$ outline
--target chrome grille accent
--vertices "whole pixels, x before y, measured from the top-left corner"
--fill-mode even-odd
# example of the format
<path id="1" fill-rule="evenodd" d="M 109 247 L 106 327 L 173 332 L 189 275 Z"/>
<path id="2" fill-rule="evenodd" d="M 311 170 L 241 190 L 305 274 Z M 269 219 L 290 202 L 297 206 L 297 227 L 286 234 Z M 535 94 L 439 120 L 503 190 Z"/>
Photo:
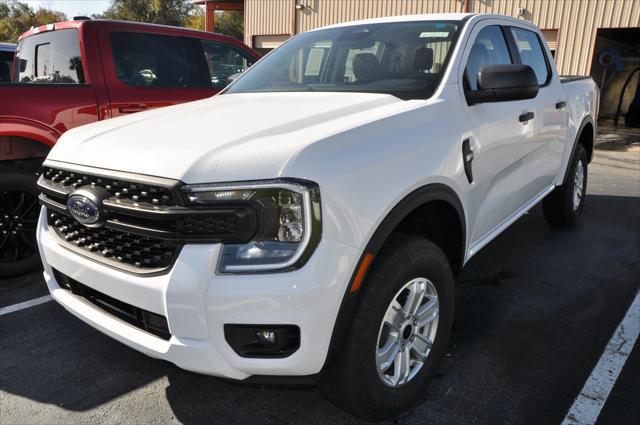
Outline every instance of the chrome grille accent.
<path id="1" fill-rule="evenodd" d="M 113 198 L 124 202 L 129 201 L 141 204 L 149 204 L 155 206 L 174 206 L 178 204 L 173 197 L 169 188 L 100 176 L 54 168 L 45 166 L 42 175 L 47 184 L 53 189 L 57 189 L 61 195 L 67 194 L 80 187 L 84 186 L 101 187 L 113 194 Z"/>

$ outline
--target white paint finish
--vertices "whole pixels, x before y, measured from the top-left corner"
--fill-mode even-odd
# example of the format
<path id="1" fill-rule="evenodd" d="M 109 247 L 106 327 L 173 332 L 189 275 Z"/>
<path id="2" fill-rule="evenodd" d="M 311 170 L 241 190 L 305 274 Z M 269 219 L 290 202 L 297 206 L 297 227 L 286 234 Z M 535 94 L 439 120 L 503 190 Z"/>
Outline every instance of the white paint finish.
<path id="1" fill-rule="evenodd" d="M 170 272 L 162 276 L 142 277 L 120 272 L 72 253 L 59 245 L 50 233 L 42 212 L 37 233 L 45 269 L 44 276 L 53 298 L 67 309 L 90 325 L 123 343 L 150 356 L 167 360 L 185 369 L 235 379 L 243 379 L 251 375 L 307 375 L 317 373 L 323 366 L 342 296 L 361 251 L 346 245 L 323 239 L 307 264 L 299 270 L 287 273 L 248 275 L 216 275 L 215 270 L 221 245 L 193 244 L 184 247 Z M 283 359 L 257 359 L 240 357 L 225 343 L 223 323 L 277 323 L 298 324 L 301 329 L 301 347 L 294 355 Z M 52 268 L 70 276 L 81 283 L 129 304 L 166 316 L 171 334 L 175 336 L 169 341 L 164 341 L 115 318 L 60 287 L 53 276 Z"/>
<path id="2" fill-rule="evenodd" d="M 51 151 L 48 158 L 72 163 L 177 179 L 189 183 L 200 183 L 272 178 L 278 175 L 281 168 L 292 156 L 305 146 L 331 134 L 346 130 L 406 107 L 406 103 L 390 95 L 355 93 L 261 93 L 257 94 L 226 94 L 194 102 L 139 113 L 82 126 L 65 133 Z"/>
<path id="3" fill-rule="evenodd" d="M 52 298 L 50 295 L 40 297 L 12 305 L 0 308 L 0 316 L 15 312 L 22 310 L 48 302 L 52 300 Z"/>
<path id="4" fill-rule="evenodd" d="M 556 188 L 553 184 L 543 190 L 499 224 L 484 235 L 484 236 L 470 245 L 466 260 L 470 259 L 474 255 L 478 252 L 492 240 L 500 234 L 532 208 L 540 202 L 550 193 Z"/>
<path id="5" fill-rule="evenodd" d="M 185 245 L 173 269 L 165 275 L 142 278 L 111 269 L 66 250 L 53 240 L 42 218 L 37 235 L 49 285 L 59 303 L 97 328 L 139 350 L 173 362 L 184 368 L 239 379 L 252 374 L 300 375 L 316 373 L 323 365 L 342 297 L 364 248 L 389 212 L 404 198 L 419 187 L 436 183 L 450 188 L 462 202 L 467 230 L 465 261 L 554 188 L 543 184 L 549 173 L 561 181 L 558 161 L 544 161 L 549 152 L 539 146 L 551 142 L 535 141 L 536 130 L 533 124 L 521 125 L 516 118 L 524 107 L 517 102 L 504 102 L 488 117 L 484 104 L 469 113 L 459 79 L 473 28 L 493 22 L 535 28 L 526 22 L 493 16 L 473 16 L 465 27 L 442 82 L 431 99 L 403 101 L 389 95 L 358 93 L 257 93 L 231 94 L 92 124 L 69 131 L 52 150 L 49 159 L 90 166 L 182 180 L 186 183 L 230 182 L 289 177 L 311 180 L 320 185 L 322 204 L 322 241 L 305 266 L 296 272 L 250 275 L 215 276 L 219 245 Z M 114 298 L 166 316 L 174 338 L 166 344 L 114 319 L 58 288 L 51 271 L 51 266 Z M 264 323 L 297 323 L 302 330 L 300 351 L 285 359 L 244 359 L 233 353 L 223 337 L 223 323 L 256 323 L 256 319 Z M 576 131 L 581 118 L 594 112 L 592 87 L 579 82 L 561 85 L 555 80 L 557 90 L 569 89 L 568 101 L 570 133 Z M 474 161 L 477 181 L 470 185 L 464 173 L 461 144 L 467 136 L 479 140 Z M 570 136 L 564 145 L 563 160 L 567 162 L 573 140 Z M 500 117 L 512 114 L 513 125 Z M 472 239 L 477 223 L 485 223 Z M 482 208 L 483 202 L 502 208 Z"/>
<path id="6" fill-rule="evenodd" d="M 603 353 L 562 423 L 564 425 L 581 425 L 594 424 L 628 358 L 640 333 L 640 292 L 638 292 L 626 314 L 607 344 Z"/>

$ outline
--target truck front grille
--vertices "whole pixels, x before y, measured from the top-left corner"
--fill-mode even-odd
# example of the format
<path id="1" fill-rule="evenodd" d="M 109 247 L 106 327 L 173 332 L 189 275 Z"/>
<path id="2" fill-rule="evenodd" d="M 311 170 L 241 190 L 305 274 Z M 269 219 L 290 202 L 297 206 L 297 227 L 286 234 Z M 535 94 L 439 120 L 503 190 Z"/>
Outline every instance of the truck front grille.
<path id="1" fill-rule="evenodd" d="M 248 204 L 187 207 L 178 190 L 184 184 L 175 180 L 79 166 L 48 161 L 44 166 L 38 185 L 41 190 L 40 201 L 47 209 L 47 219 L 51 232 L 57 236 L 60 244 L 67 248 L 96 261 L 134 273 L 147 275 L 168 271 L 185 243 L 215 243 L 219 242 L 242 243 L 249 241 L 258 230 L 257 207 Z M 101 222 L 95 226 L 85 226 L 72 217 L 67 208 L 67 199 L 78 188 L 99 195 Z"/>
<path id="2" fill-rule="evenodd" d="M 143 270 L 147 272 L 159 271 L 169 267 L 177 253 L 180 245 L 178 242 L 137 235 L 104 227 L 98 228 L 89 228 L 79 223 L 71 217 L 55 212 L 48 212 L 48 223 L 51 229 L 71 248 L 81 254 L 121 268 L 133 267 L 132 271 L 137 272 Z"/>
<path id="3" fill-rule="evenodd" d="M 63 192 L 69 192 L 80 187 L 85 186 L 101 187 L 112 193 L 114 198 L 121 201 L 130 201 L 142 204 L 149 204 L 157 206 L 174 206 L 178 204 L 172 195 L 170 188 L 144 183 L 106 177 L 54 168 L 44 166 L 42 176 L 50 186 L 59 188 Z"/>

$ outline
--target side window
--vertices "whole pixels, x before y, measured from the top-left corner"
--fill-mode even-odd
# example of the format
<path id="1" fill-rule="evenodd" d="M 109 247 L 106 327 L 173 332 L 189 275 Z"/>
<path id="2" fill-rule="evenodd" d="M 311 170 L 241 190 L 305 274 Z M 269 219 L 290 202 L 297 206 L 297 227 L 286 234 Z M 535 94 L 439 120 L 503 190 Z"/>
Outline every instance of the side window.
<path id="1" fill-rule="evenodd" d="M 519 28 L 512 27 L 511 29 L 522 63 L 530 66 L 535 72 L 539 85 L 545 85 L 549 76 L 549 71 L 545 57 L 545 52 L 536 33 Z"/>
<path id="2" fill-rule="evenodd" d="M 128 85 L 139 87 L 158 87 L 167 88 L 192 87 L 192 83 L 183 43 L 181 37 L 142 33 L 113 32 L 111 36 L 112 48 L 117 79 Z"/>
<path id="3" fill-rule="evenodd" d="M 480 31 L 477 36 L 472 47 L 467 61 L 466 74 L 470 89 L 477 90 L 477 75 L 483 66 L 490 64 L 508 64 L 512 63 L 507 44 L 501 29 L 499 26 L 488 26 Z"/>
<path id="4" fill-rule="evenodd" d="M 54 84 L 85 84 L 85 79 L 78 37 L 76 29 L 66 29 L 47 32 L 27 37 L 20 41 L 17 47 L 13 81 L 21 83 Z"/>
<path id="5" fill-rule="evenodd" d="M 240 49 L 226 44 L 201 39 L 201 43 L 210 75 L 212 86 L 216 88 L 224 88 L 228 77 L 234 74 L 243 72 L 254 63 L 254 59 Z"/>

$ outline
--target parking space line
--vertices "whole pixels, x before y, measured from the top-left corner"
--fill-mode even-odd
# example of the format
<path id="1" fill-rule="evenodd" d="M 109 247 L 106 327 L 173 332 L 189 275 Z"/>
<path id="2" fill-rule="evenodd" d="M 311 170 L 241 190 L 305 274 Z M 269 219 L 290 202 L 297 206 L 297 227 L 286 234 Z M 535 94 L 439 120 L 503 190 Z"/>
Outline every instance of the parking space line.
<path id="1" fill-rule="evenodd" d="M 574 402 L 562 423 L 563 425 L 594 424 L 631 352 L 640 332 L 640 293 L 639 291 L 624 317 L 613 334 L 597 364 L 591 373 L 580 393 Z"/>
<path id="2" fill-rule="evenodd" d="M 38 298 L 33 299 L 23 302 L 8 306 L 0 308 L 0 316 L 11 313 L 28 308 L 35 306 L 51 301 L 52 299 L 50 295 L 46 295 Z"/>

